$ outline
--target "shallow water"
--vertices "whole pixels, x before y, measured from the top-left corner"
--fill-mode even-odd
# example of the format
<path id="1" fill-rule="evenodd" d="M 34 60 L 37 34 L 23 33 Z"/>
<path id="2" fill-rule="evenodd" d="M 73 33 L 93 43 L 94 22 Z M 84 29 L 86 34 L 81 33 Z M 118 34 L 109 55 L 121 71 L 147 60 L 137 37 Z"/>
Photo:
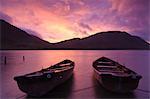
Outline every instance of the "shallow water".
<path id="1" fill-rule="evenodd" d="M 19 51 L 0 51 L 1 53 L 1 79 L 0 83 L 1 94 L 1 98 L 5 99 L 8 98 L 27 98 L 31 96 L 26 96 L 26 94 L 22 92 L 18 89 L 17 83 L 13 80 L 13 77 L 16 76 L 21 75 L 39 70 L 50 66 L 56 63 L 65 59 L 70 59 L 74 61 L 75 63 L 75 67 L 73 75 L 70 79 L 70 80 L 56 88 L 51 92 L 50 92 L 46 95 L 43 97 L 58 98 L 75 98 L 73 99 L 88 98 L 92 99 L 97 98 L 140 98 L 138 99 L 145 98 L 149 98 L 150 94 L 150 85 L 149 87 L 150 79 L 149 75 L 150 67 L 149 61 L 150 55 L 150 51 L 140 50 L 141 51 L 131 50 L 117 50 L 113 51 L 109 50 L 37 50 L 23 50 Z M 97 82 L 93 76 L 93 73 L 92 62 L 98 58 L 104 56 L 105 56 L 119 62 L 120 63 L 133 70 L 139 74 L 143 77 L 140 81 L 138 88 L 133 93 L 127 94 L 120 94 L 112 93 L 108 91 L 101 87 L 99 83 Z M 4 59 L 4 58 L 6 55 L 6 65 Z M 23 61 L 23 57 L 24 55 L 25 59 Z"/>

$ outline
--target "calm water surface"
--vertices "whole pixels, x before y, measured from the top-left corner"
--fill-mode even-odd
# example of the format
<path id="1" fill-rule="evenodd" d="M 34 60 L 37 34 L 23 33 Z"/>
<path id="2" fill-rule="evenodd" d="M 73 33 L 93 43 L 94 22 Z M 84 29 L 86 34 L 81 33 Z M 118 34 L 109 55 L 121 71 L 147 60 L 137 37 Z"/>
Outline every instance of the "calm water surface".
<path id="1" fill-rule="evenodd" d="M 43 97 L 58 98 L 68 98 L 81 99 L 86 98 L 84 99 L 90 98 L 88 99 L 103 98 L 137 98 L 141 99 L 150 97 L 150 85 L 149 87 L 150 81 L 149 72 L 150 70 L 149 65 L 150 67 L 149 61 L 150 51 L 146 51 L 142 50 L 142 51 L 127 50 L 121 51 L 117 50 L 113 51 L 101 50 L 100 51 L 94 50 L 43 50 L 33 51 L 35 50 L 30 51 L 30 50 L 25 51 L 21 50 L 23 51 L 0 51 L 1 55 L 1 78 L 0 83 L 1 87 L 0 94 L 2 99 L 15 98 L 28 98 L 25 93 L 21 92 L 18 88 L 17 84 L 13 79 L 14 76 L 22 75 L 28 73 L 36 71 L 50 66 L 56 63 L 65 59 L 70 59 L 74 61 L 75 62 L 75 66 L 74 73 L 70 80 L 63 84 L 58 87 L 51 92 L 50 92 L 46 95 Z M 137 90 L 136 89 L 133 93 L 127 94 L 120 94 L 112 93 L 102 88 L 98 82 L 94 79 L 93 74 L 92 62 L 98 58 L 104 56 L 105 56 L 114 60 L 115 60 L 138 73 L 144 77 L 141 79 Z M 7 60 L 7 64 L 4 64 L 4 56 L 6 56 Z M 25 60 L 23 62 L 23 56 L 25 56 Z"/>

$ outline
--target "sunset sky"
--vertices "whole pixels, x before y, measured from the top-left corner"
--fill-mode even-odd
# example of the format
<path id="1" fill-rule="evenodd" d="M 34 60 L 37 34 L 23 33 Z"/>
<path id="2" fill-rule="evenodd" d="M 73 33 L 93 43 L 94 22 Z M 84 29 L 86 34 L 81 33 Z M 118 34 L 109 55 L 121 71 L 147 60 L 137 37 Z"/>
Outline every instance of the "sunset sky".
<path id="1" fill-rule="evenodd" d="M 124 31 L 128 32 L 133 35 L 139 36 L 149 42 L 149 38 L 150 32 L 149 34 L 150 14 L 149 7 L 150 5 L 149 0 L 1 0 L 0 11 L 0 18 L 5 20 L 10 23 L 26 31 L 31 34 L 35 35 L 43 39 L 53 43 L 53 42 L 57 42 L 68 39 L 75 38 L 79 37 L 80 38 L 86 37 L 95 33 L 105 31 L 111 31 L 115 30 L 120 31 Z"/>

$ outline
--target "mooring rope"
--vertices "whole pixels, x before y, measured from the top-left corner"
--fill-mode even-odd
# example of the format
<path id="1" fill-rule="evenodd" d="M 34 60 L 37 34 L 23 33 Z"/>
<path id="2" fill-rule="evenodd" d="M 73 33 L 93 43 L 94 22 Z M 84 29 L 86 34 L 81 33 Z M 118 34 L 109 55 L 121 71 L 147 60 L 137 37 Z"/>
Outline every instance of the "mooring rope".
<path id="1" fill-rule="evenodd" d="M 25 97 L 27 95 L 22 95 L 18 97 L 15 99 L 19 99 Z"/>
<path id="2" fill-rule="evenodd" d="M 136 89 L 136 90 L 148 93 L 150 93 L 150 91 L 148 90 L 140 89 Z"/>
<path id="3" fill-rule="evenodd" d="M 91 86 L 89 87 L 83 88 L 75 90 L 73 90 L 73 92 L 77 92 L 89 89 L 94 87 L 96 86 Z"/>

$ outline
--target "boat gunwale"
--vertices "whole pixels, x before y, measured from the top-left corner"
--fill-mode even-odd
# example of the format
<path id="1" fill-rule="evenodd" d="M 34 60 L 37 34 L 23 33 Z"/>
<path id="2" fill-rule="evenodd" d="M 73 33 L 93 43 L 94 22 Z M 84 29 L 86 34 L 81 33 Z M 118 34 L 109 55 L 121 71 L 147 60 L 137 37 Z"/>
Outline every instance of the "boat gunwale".
<path id="1" fill-rule="evenodd" d="M 15 76 L 14 79 L 15 80 L 17 81 L 17 78 L 34 78 L 43 76 L 45 74 L 55 74 L 69 70 L 73 68 L 74 68 L 74 64 L 76 64 L 72 61 L 67 59 L 65 60 L 64 60 L 56 64 L 50 66 L 50 67 L 43 69 L 41 69 L 41 70 L 30 73 L 18 76 Z M 54 72 L 55 70 L 50 73 L 44 73 L 44 71 L 49 71 L 50 71 L 52 67 L 56 67 L 53 69 L 58 68 L 61 69 L 59 68 L 64 68 L 65 67 L 65 69 L 60 70 L 60 72 Z M 60 66 L 57 64 L 67 64 L 62 62 L 66 62 L 64 61 L 69 61 L 66 63 L 70 63 L 70 65 L 64 66 Z M 39 73 L 37 72 L 42 73 L 42 75 L 36 76 L 27 77 L 27 76 L 37 74 L 35 73 Z M 67 67 L 67 70 L 66 68 Z M 48 69 L 49 69 L 50 70 L 48 70 Z M 56 69 L 56 70 L 57 70 L 58 69 Z"/>
<path id="2" fill-rule="evenodd" d="M 132 76 L 136 76 L 138 78 L 141 79 L 142 77 L 141 75 L 138 74 L 139 74 L 131 70 L 129 68 L 126 68 L 126 67 L 115 61 L 108 58 L 107 57 L 102 57 L 93 62 L 94 71 L 97 72 L 99 75 L 110 75 L 115 77 L 132 77 Z M 116 64 L 116 65 L 114 65 L 112 67 L 114 66 L 114 69 L 115 67 L 121 67 L 121 70 L 123 70 L 123 72 L 126 72 L 122 68 L 126 69 L 129 72 L 125 74 L 130 74 L 128 76 L 121 76 L 121 75 L 117 75 L 116 73 L 113 72 L 113 70 L 112 71 L 111 70 L 107 72 L 100 71 L 99 68 L 101 68 L 101 66 L 99 64 L 96 64 L 97 62 L 102 61 L 102 58 L 106 59 L 107 61 L 110 61 L 113 62 L 113 64 Z M 99 65 L 99 67 L 96 66 Z M 108 66 L 108 68 L 111 68 Z M 118 71 L 120 71 L 119 69 Z M 110 65 L 111 66 L 111 65 Z M 103 67 L 103 66 L 102 67 Z M 107 67 L 106 67 L 107 68 Z"/>

